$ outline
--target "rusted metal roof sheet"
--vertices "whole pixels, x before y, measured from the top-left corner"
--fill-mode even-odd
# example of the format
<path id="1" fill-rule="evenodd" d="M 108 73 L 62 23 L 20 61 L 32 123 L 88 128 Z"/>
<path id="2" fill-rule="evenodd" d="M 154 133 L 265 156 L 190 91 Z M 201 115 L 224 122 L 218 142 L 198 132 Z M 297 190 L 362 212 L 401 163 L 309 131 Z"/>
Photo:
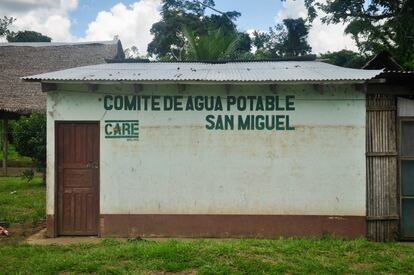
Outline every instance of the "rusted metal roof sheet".
<path id="1" fill-rule="evenodd" d="M 340 67 L 325 63 L 316 61 L 267 61 L 265 62 L 239 62 L 217 63 L 193 63 L 189 62 L 171 63 L 156 62 L 140 63 L 112 63 L 81 67 L 48 73 L 24 77 L 22 79 L 29 81 L 119 81 L 158 82 L 171 81 L 182 82 L 189 81 L 212 82 L 285 82 L 308 81 L 361 81 L 373 79 L 383 71 L 381 70 L 366 70 L 346 68 Z"/>

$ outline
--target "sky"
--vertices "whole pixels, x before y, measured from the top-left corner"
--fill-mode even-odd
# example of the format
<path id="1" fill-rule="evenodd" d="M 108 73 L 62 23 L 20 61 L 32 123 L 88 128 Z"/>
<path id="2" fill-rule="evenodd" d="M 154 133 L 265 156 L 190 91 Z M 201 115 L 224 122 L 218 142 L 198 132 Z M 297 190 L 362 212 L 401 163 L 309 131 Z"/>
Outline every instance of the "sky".
<path id="1" fill-rule="evenodd" d="M 17 18 L 12 27 L 13 31 L 24 30 L 31 30 L 40 32 L 51 37 L 53 42 L 66 42 L 112 40 L 117 35 L 125 48 L 135 45 L 141 54 L 146 54 L 147 45 L 152 39 L 150 32 L 151 25 L 160 20 L 160 6 L 161 0 L 127 0 L 123 1 L 117 0 L 0 0 L 0 17 L 9 16 Z M 236 23 L 240 30 L 250 32 L 254 30 L 265 31 L 276 24 L 281 23 L 283 19 L 288 18 L 306 17 L 306 11 L 303 0 L 287 0 L 283 2 L 279 0 L 215 0 L 217 10 L 225 11 L 235 10 L 241 12 L 241 16 Z M 315 53 L 345 49 L 356 50 L 356 47 L 350 36 L 344 35 L 344 28 L 343 24 L 333 25 L 325 25 L 318 19 L 313 22 L 309 35 L 309 43 Z"/>

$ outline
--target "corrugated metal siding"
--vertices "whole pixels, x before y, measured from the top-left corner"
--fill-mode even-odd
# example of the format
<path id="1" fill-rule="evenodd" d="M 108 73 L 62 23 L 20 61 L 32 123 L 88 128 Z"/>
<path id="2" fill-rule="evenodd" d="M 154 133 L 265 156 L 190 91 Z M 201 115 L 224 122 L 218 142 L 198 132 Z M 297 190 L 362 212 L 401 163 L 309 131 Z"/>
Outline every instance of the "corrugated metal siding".
<path id="1" fill-rule="evenodd" d="M 394 96 L 386 95 L 368 95 L 367 102 L 367 136 L 366 140 L 367 164 L 367 237 L 372 240 L 379 241 L 388 241 L 393 240 L 397 237 L 398 227 L 398 213 L 397 160 L 398 155 L 397 151 L 396 100 Z"/>
<path id="2" fill-rule="evenodd" d="M 81 67 L 38 75 L 23 77 L 24 80 L 55 80 L 60 81 L 64 80 L 81 81 L 210 81 L 214 82 L 233 81 L 237 82 L 296 81 L 362 81 L 371 79 L 380 74 L 383 70 L 365 70 L 346 68 L 336 66 L 321 62 L 313 61 L 268 61 L 266 62 L 232 62 L 219 64 L 201 63 L 164 63 L 160 62 L 144 63 L 114 63 L 91 66 Z"/>

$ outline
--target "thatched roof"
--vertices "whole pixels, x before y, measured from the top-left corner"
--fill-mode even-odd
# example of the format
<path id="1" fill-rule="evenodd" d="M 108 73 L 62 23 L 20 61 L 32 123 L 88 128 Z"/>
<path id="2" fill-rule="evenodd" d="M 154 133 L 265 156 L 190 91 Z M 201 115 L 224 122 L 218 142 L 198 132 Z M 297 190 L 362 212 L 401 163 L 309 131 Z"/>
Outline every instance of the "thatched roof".
<path id="1" fill-rule="evenodd" d="M 106 59 L 123 58 L 123 52 L 122 45 L 118 39 L 113 41 L 70 43 L 0 43 L 0 114 L 27 114 L 33 112 L 40 112 L 46 110 L 46 95 L 41 91 L 40 83 L 29 83 L 21 81 L 20 77 L 81 66 L 92 65 L 104 63 Z"/>

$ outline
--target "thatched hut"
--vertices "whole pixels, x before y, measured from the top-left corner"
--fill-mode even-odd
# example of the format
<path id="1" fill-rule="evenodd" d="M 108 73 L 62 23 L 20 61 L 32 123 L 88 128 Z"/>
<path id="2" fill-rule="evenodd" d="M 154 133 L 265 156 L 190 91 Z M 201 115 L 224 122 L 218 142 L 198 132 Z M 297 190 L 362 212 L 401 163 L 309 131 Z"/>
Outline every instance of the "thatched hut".
<path id="1" fill-rule="evenodd" d="M 3 121 L 4 129 L 8 129 L 8 120 L 17 118 L 22 115 L 29 114 L 33 112 L 41 112 L 46 110 L 46 96 L 41 90 L 41 86 L 37 83 L 26 83 L 21 81 L 20 77 L 28 75 L 43 73 L 80 66 L 100 64 L 105 62 L 106 59 L 123 58 L 124 55 L 121 42 L 117 39 L 110 41 L 87 42 L 75 43 L 46 43 L 42 42 L 28 43 L 0 43 L 0 117 Z M 7 174 L 7 157 L 3 157 L 3 162 L 4 174 Z M 3 156 L 7 156 L 7 142 L 3 142 Z M 7 141 L 7 130 L 3 132 L 3 139 Z"/>

